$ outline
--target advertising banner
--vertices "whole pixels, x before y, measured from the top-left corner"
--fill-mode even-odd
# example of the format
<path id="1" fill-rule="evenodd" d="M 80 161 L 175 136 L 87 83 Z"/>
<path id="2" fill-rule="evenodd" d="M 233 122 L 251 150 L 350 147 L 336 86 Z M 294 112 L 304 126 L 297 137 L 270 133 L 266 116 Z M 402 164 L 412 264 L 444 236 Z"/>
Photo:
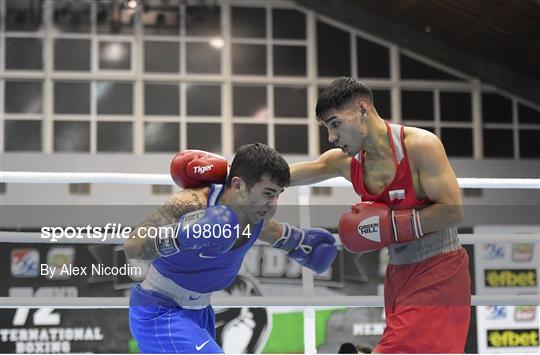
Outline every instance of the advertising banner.
<path id="1" fill-rule="evenodd" d="M 540 287 L 538 283 L 538 274 L 540 270 L 540 258 L 538 248 L 538 244 L 514 242 L 510 240 L 506 243 L 497 243 L 475 244 L 476 261 L 475 265 L 476 275 L 476 289 L 478 295 L 518 295 L 535 294 L 540 296 Z M 477 306 L 478 352 L 483 353 L 521 353 L 540 352 L 540 344 L 539 337 L 540 321 L 538 313 L 538 307 L 531 305 L 507 306 L 501 305 Z M 485 234 L 497 234 L 536 233 L 540 231 L 539 227 L 513 226 L 477 226 L 474 232 Z"/>

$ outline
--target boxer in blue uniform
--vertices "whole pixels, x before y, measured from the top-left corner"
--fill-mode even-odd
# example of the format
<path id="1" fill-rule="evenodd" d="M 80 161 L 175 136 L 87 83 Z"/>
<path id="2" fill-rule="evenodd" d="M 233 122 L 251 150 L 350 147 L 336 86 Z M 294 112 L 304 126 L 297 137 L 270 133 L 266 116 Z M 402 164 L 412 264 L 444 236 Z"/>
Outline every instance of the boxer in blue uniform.
<path id="1" fill-rule="evenodd" d="M 132 238 L 125 243 L 124 248 L 127 257 L 153 261 L 143 283 L 134 285 L 131 292 L 129 318 L 131 331 L 141 351 L 147 353 L 224 353 L 215 338 L 214 312 L 210 304 L 211 293 L 228 287 L 236 277 L 246 253 L 258 238 L 285 252 L 302 265 L 320 274 L 330 266 L 336 255 L 335 239 L 327 230 L 314 228 L 302 229 L 273 220 L 278 196 L 290 182 L 289 166 L 276 151 L 265 145 L 258 143 L 240 147 L 234 159 L 225 185 L 212 184 L 208 187 L 185 189 L 170 198 L 167 203 L 151 215 L 133 231 Z M 149 231 L 160 227 L 160 234 L 154 239 Z"/>

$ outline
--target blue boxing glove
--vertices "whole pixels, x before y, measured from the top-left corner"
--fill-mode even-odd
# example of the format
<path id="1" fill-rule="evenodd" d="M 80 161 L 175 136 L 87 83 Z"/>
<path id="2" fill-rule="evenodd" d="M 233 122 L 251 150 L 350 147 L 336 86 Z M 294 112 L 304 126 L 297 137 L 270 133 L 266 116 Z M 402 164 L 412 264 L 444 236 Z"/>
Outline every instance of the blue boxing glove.
<path id="1" fill-rule="evenodd" d="M 208 208 L 187 213 L 180 217 L 178 224 L 172 228 L 168 227 L 171 231 L 157 237 L 155 241 L 157 251 L 163 258 L 171 255 L 188 250 L 200 250 L 206 256 L 213 257 L 224 253 L 228 251 L 232 248 L 236 241 L 239 228 L 239 221 L 237 216 L 233 210 L 223 205 L 209 206 Z"/>
<path id="2" fill-rule="evenodd" d="M 337 254 L 337 249 L 335 243 L 335 239 L 329 231 L 319 228 L 311 228 L 301 229 L 290 225 L 286 223 L 282 223 L 283 232 L 281 238 L 274 243 L 272 247 L 285 251 L 289 257 L 293 259 L 302 265 L 318 273 L 322 273 L 331 265 Z"/>

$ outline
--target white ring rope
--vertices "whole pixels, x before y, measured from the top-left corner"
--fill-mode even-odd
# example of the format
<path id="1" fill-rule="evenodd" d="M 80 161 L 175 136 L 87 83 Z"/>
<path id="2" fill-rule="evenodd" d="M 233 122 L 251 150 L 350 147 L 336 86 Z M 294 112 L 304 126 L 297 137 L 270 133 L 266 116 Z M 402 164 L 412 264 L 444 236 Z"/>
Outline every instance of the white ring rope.
<path id="1" fill-rule="evenodd" d="M 383 296 L 334 296 L 286 297 L 264 296 L 242 297 L 230 297 L 218 296 L 212 298 L 212 305 L 216 307 L 230 307 L 235 308 L 248 306 L 253 307 L 283 306 L 306 307 L 384 307 L 384 300 Z M 0 297 L 0 308 L 7 308 L 28 307 L 32 308 L 47 307 L 71 309 L 84 308 L 127 308 L 129 304 L 129 297 Z M 540 305 L 540 298 L 536 295 L 472 295 L 472 306 L 499 305 Z"/>
<path id="2" fill-rule="evenodd" d="M 22 172 L 2 171 L 0 174 L 0 182 L 11 183 L 42 183 L 47 184 L 62 183 L 70 183 L 127 184 L 146 184 L 173 185 L 174 182 L 169 174 L 111 173 L 82 173 L 60 172 Z"/>
<path id="3" fill-rule="evenodd" d="M 138 184 L 175 185 L 169 174 L 151 174 L 129 173 L 81 173 L 59 172 L 34 172 L 0 171 L 0 182 L 7 183 L 39 183 L 48 184 L 59 183 L 63 184 L 68 183 Z M 524 178 L 458 178 L 458 182 L 461 188 L 513 189 L 540 189 L 540 179 Z M 327 187 L 350 187 L 352 183 L 341 177 L 331 179 L 310 185 L 316 187 L 326 186 Z"/>
<path id="4" fill-rule="evenodd" d="M 40 232 L 0 231 L 0 242 L 15 243 L 39 243 L 62 244 L 112 244 L 121 245 L 125 242 L 123 238 L 110 238 L 103 241 L 100 237 L 92 238 L 87 237 L 81 238 L 66 238 L 58 239 L 54 242 L 47 238 L 42 238 Z M 459 234 L 461 244 L 503 243 L 540 243 L 540 234 Z M 337 234 L 335 234 L 337 245 L 341 244 Z M 257 241 L 258 244 L 265 244 Z"/>

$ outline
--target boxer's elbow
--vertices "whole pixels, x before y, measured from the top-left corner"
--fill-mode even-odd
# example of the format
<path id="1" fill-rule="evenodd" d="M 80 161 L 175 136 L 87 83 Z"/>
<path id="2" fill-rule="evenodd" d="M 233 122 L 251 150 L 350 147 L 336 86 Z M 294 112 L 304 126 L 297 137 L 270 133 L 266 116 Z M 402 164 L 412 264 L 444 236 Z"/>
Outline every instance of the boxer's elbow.
<path id="1" fill-rule="evenodd" d="M 132 239 L 128 239 L 124 244 L 123 246 L 123 250 L 125 255 L 127 259 L 137 259 L 139 254 L 140 246 L 135 243 Z"/>
<path id="2" fill-rule="evenodd" d="M 452 203 L 439 203 L 430 207 L 425 215 L 426 219 L 425 221 L 426 227 L 424 232 L 429 231 L 434 231 L 441 230 L 445 228 L 453 227 L 457 227 L 463 223 L 464 219 L 464 212 L 462 204 Z"/>
<path id="3" fill-rule="evenodd" d="M 455 205 L 457 206 L 452 206 L 452 213 L 449 213 L 450 219 L 449 223 L 453 226 L 458 226 L 462 224 L 464 220 L 464 211 L 463 206 L 459 205 Z"/>
<path id="4" fill-rule="evenodd" d="M 124 243 L 123 248 L 126 258 L 131 259 L 140 259 L 141 257 L 141 248 L 143 240 L 142 238 L 138 237 L 137 232 L 138 228 L 135 228 L 130 235 L 129 239 L 127 239 Z"/>

